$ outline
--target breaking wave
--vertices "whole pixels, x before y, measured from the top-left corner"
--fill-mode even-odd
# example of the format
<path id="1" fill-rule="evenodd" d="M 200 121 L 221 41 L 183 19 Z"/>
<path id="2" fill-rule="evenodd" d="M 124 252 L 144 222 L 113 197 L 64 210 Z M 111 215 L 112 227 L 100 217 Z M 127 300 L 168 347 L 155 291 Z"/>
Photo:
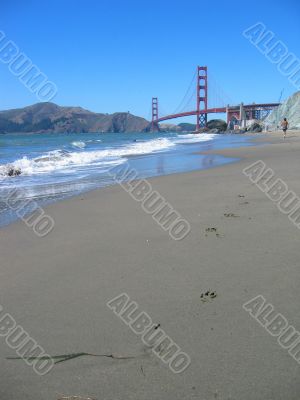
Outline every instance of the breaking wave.
<path id="1" fill-rule="evenodd" d="M 72 146 L 78 148 L 82 149 L 86 147 L 86 145 L 84 141 L 75 141 L 71 143 Z"/>
<path id="2" fill-rule="evenodd" d="M 21 171 L 22 175 L 28 175 L 48 173 L 67 169 L 72 172 L 75 169 L 79 167 L 96 166 L 105 166 L 114 163 L 121 163 L 126 161 L 126 156 L 141 155 L 165 150 L 176 145 L 171 140 L 164 138 L 140 142 L 136 142 L 127 146 L 90 151 L 69 151 L 58 149 L 44 154 L 39 157 L 33 158 L 24 157 L 13 162 L 10 166 Z M 85 144 L 82 140 L 77 142 L 72 142 L 73 146 L 84 149 Z M 4 171 L 7 171 L 7 165 L 0 165 L 0 176 L 7 176 Z"/>
<path id="3" fill-rule="evenodd" d="M 178 135 L 176 140 L 175 141 L 177 144 L 194 143 L 209 141 L 213 139 L 215 137 L 219 135 L 215 134 L 205 133 L 207 134 L 186 134 Z"/>

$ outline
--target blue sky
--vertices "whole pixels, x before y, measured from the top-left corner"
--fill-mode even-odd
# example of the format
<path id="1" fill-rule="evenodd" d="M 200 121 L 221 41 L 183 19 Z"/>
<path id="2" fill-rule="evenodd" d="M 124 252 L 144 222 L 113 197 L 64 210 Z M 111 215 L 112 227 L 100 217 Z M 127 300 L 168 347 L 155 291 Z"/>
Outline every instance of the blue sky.
<path id="1" fill-rule="evenodd" d="M 68 0 L 22 1 L 12 0 L 1 5 L 0 28 L 58 87 L 58 95 L 52 100 L 59 105 L 78 105 L 96 112 L 129 111 L 134 114 L 150 118 L 151 96 L 157 96 L 164 111 L 171 112 L 177 107 L 186 91 L 197 65 L 207 65 L 219 85 L 237 103 L 277 101 L 283 88 L 285 97 L 296 91 L 288 79 L 280 74 L 275 65 L 269 62 L 242 34 L 245 29 L 259 21 L 263 22 L 288 48 L 300 58 L 300 6 L 298 0 L 276 0 L 243 2 L 233 0 L 229 2 L 218 0 L 210 1 L 128 0 L 124 1 L 88 0 L 77 2 Z M 0 109 L 23 107 L 38 102 L 37 98 L 12 75 L 6 64 L 0 63 Z"/>

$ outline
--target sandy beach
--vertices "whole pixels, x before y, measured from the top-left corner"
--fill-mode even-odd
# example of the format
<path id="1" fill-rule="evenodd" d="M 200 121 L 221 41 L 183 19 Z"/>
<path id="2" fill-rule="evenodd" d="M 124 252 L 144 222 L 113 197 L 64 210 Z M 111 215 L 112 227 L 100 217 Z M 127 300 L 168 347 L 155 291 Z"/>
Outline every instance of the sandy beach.
<path id="1" fill-rule="evenodd" d="M 1 267 L 0 272 L 0 305 L 51 355 L 85 352 L 113 356 L 117 358 L 84 356 L 57 364 L 47 375 L 39 376 L 23 360 L 6 360 L 16 354 L 5 342 L 5 337 L 0 338 L 1 368 L 0 398 L 16 400 L 56 400 L 66 396 L 78 396 L 99 400 L 191 400 L 298 400 L 300 390 L 299 365 L 271 334 L 243 309 L 243 304 L 259 294 L 300 331 L 299 254 L 300 231 L 255 184 L 242 173 L 243 169 L 260 159 L 300 197 L 299 163 L 300 131 L 290 131 L 284 141 L 281 132 L 258 135 L 255 141 L 263 145 L 223 150 L 217 154 L 237 158 L 236 162 L 210 169 L 149 179 L 154 190 L 158 191 L 191 225 L 191 233 L 181 241 L 173 240 L 133 198 L 118 185 L 90 192 L 49 206 L 45 211 L 56 221 L 53 231 L 42 239 L 21 221 L 0 230 Z M 182 374 L 174 374 L 105 303 L 124 292 L 163 329 L 191 358 L 191 365 Z M 216 295 L 206 300 L 202 295 L 210 291 Z"/>

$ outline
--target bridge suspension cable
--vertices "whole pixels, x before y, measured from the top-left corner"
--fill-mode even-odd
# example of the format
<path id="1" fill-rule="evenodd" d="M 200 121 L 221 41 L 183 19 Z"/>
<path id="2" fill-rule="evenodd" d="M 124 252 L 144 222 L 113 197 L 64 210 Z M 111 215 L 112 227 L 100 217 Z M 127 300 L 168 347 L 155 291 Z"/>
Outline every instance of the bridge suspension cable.
<path id="1" fill-rule="evenodd" d="M 189 104 L 191 99 L 191 98 L 194 94 L 195 97 L 195 90 L 194 90 L 196 83 L 196 75 L 197 71 L 195 70 L 194 74 L 188 87 L 185 94 L 177 107 L 174 111 L 173 114 L 175 114 L 181 112 L 186 108 L 188 102 Z"/>
<path id="2" fill-rule="evenodd" d="M 195 108 L 196 100 L 196 94 L 195 89 L 191 94 L 189 98 L 184 105 L 181 110 L 181 112 L 187 111 Z"/>
<path id="3" fill-rule="evenodd" d="M 214 76 L 210 71 L 209 74 L 209 94 L 208 99 L 209 107 L 212 108 L 221 107 L 225 107 L 229 104 L 235 104 L 233 100 L 223 89 Z"/>

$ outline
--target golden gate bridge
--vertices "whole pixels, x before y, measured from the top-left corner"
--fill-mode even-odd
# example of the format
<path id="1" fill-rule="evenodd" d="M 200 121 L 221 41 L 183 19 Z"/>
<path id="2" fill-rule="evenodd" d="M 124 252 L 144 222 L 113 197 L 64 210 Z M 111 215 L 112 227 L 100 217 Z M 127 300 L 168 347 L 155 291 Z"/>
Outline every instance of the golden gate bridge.
<path id="1" fill-rule="evenodd" d="M 189 105 L 193 110 L 182 111 L 164 115 L 163 116 L 159 115 L 159 104 L 157 96 L 152 98 L 152 113 L 151 130 L 154 131 L 159 129 L 159 123 L 165 121 L 181 117 L 196 116 L 196 133 L 202 128 L 206 127 L 208 118 L 208 114 L 221 113 L 226 113 L 227 124 L 233 123 L 242 126 L 246 120 L 256 119 L 261 120 L 265 118 L 269 113 L 280 105 L 280 103 L 265 103 L 255 104 L 257 103 L 247 104 L 229 105 L 229 102 L 225 107 L 224 105 L 217 107 L 209 107 L 208 102 L 208 70 L 207 66 L 198 66 L 194 77 L 196 77 L 196 86 L 191 98 L 195 97 L 196 103 L 193 107 L 189 101 Z M 192 88 L 191 84 L 188 90 Z"/>

